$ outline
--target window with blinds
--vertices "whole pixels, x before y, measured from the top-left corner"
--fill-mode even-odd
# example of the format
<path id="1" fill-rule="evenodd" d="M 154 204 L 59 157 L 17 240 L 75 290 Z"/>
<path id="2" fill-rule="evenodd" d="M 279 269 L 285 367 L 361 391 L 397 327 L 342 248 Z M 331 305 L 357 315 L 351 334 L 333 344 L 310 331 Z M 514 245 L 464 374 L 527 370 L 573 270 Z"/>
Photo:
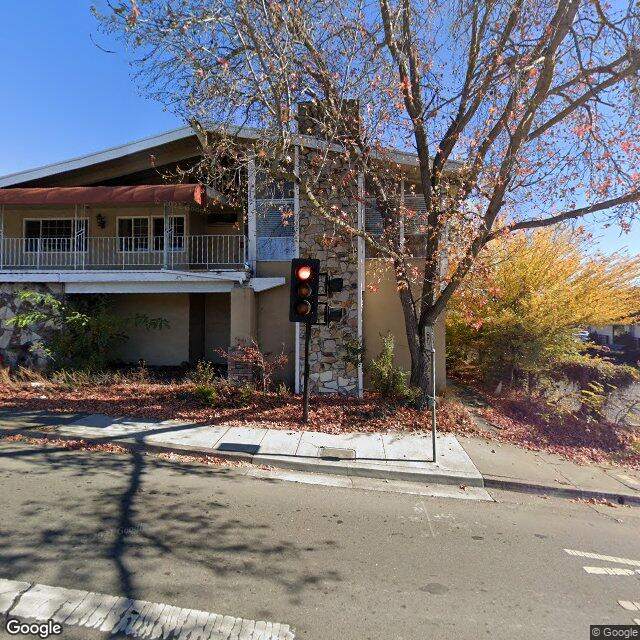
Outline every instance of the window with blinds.
<path id="1" fill-rule="evenodd" d="M 24 223 L 24 252 L 67 252 L 76 251 L 85 252 L 87 248 L 88 219 L 60 218 L 62 219 L 47 218 L 43 219 L 27 219 Z"/>
<path id="2" fill-rule="evenodd" d="M 259 181 L 257 187 L 256 214 L 257 248 L 257 259 L 265 261 L 288 260 L 295 257 L 295 229 L 293 184 L 288 182 L 281 184 L 270 183 L 261 185 Z"/>
<path id="3" fill-rule="evenodd" d="M 416 195 L 414 196 L 405 196 L 404 201 L 405 212 L 404 229 L 405 235 L 423 235 L 426 231 L 426 208 L 423 195 Z M 376 198 L 367 198 L 365 205 L 365 227 L 367 231 L 373 235 L 381 235 L 383 231 L 383 216 L 376 204 Z"/>
<path id="4" fill-rule="evenodd" d="M 172 251 L 183 251 L 185 239 L 185 216 L 169 216 L 169 249 Z M 164 251 L 164 217 L 154 217 L 152 226 L 153 244 L 154 251 Z"/>
<path id="5" fill-rule="evenodd" d="M 149 248 L 149 219 L 146 217 L 130 217 L 126 218 L 118 218 L 118 241 L 119 251 L 123 252 L 138 251 L 147 251 Z"/>

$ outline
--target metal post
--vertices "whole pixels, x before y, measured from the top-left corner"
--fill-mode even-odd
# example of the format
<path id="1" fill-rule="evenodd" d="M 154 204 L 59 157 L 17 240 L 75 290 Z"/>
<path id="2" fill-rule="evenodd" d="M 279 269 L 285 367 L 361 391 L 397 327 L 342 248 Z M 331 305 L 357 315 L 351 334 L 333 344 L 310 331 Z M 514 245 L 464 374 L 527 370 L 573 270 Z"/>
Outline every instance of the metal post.
<path id="1" fill-rule="evenodd" d="M 366 250 L 364 238 L 359 234 L 356 241 L 357 249 L 357 336 L 359 349 L 362 347 L 364 336 L 364 323 L 363 319 L 364 307 L 364 291 L 366 275 L 365 261 L 366 259 Z M 357 190 L 358 195 L 357 202 L 357 222 L 359 231 L 365 231 L 365 177 L 363 171 L 360 171 L 358 175 Z M 359 356 L 357 366 L 358 392 L 358 398 L 363 398 L 364 388 L 364 374 L 362 356 Z"/>
<path id="2" fill-rule="evenodd" d="M 433 463 L 437 462 L 436 443 L 436 367 L 436 352 L 434 344 L 434 334 L 432 331 L 431 354 L 431 391 L 432 429 L 432 445 Z"/>
<path id="3" fill-rule="evenodd" d="M 248 161 L 247 170 L 247 229 L 247 259 L 249 268 L 255 273 L 257 255 L 257 223 L 256 200 L 256 169 L 255 160 L 252 156 Z"/>
<path id="4" fill-rule="evenodd" d="M 308 423 L 309 407 L 309 376 L 310 370 L 309 353 L 311 334 L 311 322 L 305 322 L 305 336 L 304 359 L 303 408 L 303 422 Z"/>
<path id="5" fill-rule="evenodd" d="M 163 269 L 168 269 L 169 243 L 169 218 L 167 208 L 167 203 L 165 202 L 163 206 Z"/>
<path id="6" fill-rule="evenodd" d="M 404 251 L 405 241 L 405 210 L 404 206 L 405 200 L 405 180 L 402 178 L 400 188 L 400 200 L 399 223 L 399 241 L 401 250 Z"/>
<path id="7" fill-rule="evenodd" d="M 77 269 L 78 249 L 77 245 L 78 237 L 77 238 L 78 230 L 78 206 L 76 203 L 74 206 L 74 220 L 72 233 L 73 251 L 73 267 L 75 271 Z"/>
<path id="8" fill-rule="evenodd" d="M 299 186 L 297 179 L 294 183 L 294 258 L 300 258 L 299 246 L 300 236 L 300 209 Z M 295 374 L 294 385 L 294 390 L 295 394 L 300 394 L 300 323 L 294 323 L 294 355 L 295 359 L 294 370 Z M 294 173 L 297 178 L 299 174 L 300 159 L 299 156 L 299 144 L 294 147 Z"/>
<path id="9" fill-rule="evenodd" d="M 4 211 L 5 205 L 0 205 L 0 270 L 3 268 L 4 260 L 5 245 L 4 240 Z"/>

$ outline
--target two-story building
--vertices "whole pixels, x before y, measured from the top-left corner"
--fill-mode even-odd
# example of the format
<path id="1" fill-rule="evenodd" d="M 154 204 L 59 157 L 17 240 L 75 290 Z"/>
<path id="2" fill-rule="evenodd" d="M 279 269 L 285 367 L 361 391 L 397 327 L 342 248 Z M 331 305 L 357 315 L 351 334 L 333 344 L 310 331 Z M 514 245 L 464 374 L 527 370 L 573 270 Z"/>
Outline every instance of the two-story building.
<path id="1" fill-rule="evenodd" d="M 269 188 L 256 183 L 256 170 L 250 165 L 244 176 L 242 204 L 227 205 L 222 197 L 209 204 L 207 191 L 200 184 L 169 184 L 163 176 L 200 160 L 201 146 L 193 130 L 187 127 L 82 157 L 0 177 L 0 355 L 6 364 L 15 363 L 24 348 L 38 339 L 36 332 L 22 331 L 5 322 L 16 312 L 16 292 L 21 289 L 45 290 L 56 295 L 109 294 L 116 314 L 142 313 L 166 318 L 169 326 L 159 331 L 133 330 L 117 359 L 135 363 L 141 358 L 151 365 L 179 365 L 204 359 L 221 360 L 219 350 L 253 338 L 266 353 L 285 352 L 290 358 L 282 379 L 297 389 L 300 383 L 300 327 L 288 322 L 288 276 L 292 257 L 320 257 L 324 268 L 345 278 L 345 287 L 331 302 L 344 310 L 343 320 L 328 327 L 314 327 L 311 376 L 313 388 L 321 392 L 360 393 L 366 384 L 363 366 L 347 356 L 347 345 L 357 341 L 365 347 L 364 362 L 378 354 L 382 337 L 389 331 L 396 337 L 396 360 L 409 370 L 410 362 L 401 309 L 391 268 L 369 252 L 360 238 L 338 249 L 325 246 L 315 240 L 322 230 L 293 184 Z M 363 200 L 355 204 L 357 220 L 375 234 L 381 221 L 373 207 L 367 207 Z M 438 386 L 444 386 L 444 327 L 437 331 Z M 417 160 L 410 154 L 397 152 L 393 160 L 414 168 Z M 418 189 L 412 189 L 411 205 L 418 213 L 424 206 Z M 406 228 L 407 242 L 421 230 L 418 223 Z"/>

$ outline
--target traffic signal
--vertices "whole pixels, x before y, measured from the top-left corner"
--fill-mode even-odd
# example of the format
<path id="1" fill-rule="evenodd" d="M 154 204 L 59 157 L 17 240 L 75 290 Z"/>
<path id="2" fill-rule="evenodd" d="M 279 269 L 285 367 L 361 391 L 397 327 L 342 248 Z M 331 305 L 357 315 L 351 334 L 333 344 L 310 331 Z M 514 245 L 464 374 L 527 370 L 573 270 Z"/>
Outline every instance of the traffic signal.
<path id="1" fill-rule="evenodd" d="M 291 322 L 317 323 L 320 274 L 320 261 L 316 259 L 293 259 L 291 263 L 290 308 L 289 318 Z"/>

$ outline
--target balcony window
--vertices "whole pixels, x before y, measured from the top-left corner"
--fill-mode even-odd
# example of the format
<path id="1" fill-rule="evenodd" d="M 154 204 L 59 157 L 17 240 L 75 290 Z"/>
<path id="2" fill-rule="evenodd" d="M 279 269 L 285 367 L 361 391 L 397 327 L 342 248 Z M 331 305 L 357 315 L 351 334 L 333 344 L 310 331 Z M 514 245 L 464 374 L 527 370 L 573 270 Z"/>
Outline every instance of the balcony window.
<path id="1" fill-rule="evenodd" d="M 118 246 L 120 252 L 148 251 L 149 247 L 149 219 L 146 217 L 131 217 L 127 218 L 118 218 Z"/>
<path id="2" fill-rule="evenodd" d="M 73 252 L 87 252 L 88 219 L 62 218 L 44 218 L 42 219 L 28 219 L 24 221 L 24 251 L 28 253 L 41 252 L 58 252 L 62 253 Z"/>
<path id="3" fill-rule="evenodd" d="M 168 235 L 169 241 L 169 249 L 172 251 L 184 251 L 185 227 L 185 216 L 171 216 L 169 219 L 169 231 Z M 164 217 L 154 217 L 152 222 L 153 238 L 153 247 L 155 251 L 164 251 Z"/>

